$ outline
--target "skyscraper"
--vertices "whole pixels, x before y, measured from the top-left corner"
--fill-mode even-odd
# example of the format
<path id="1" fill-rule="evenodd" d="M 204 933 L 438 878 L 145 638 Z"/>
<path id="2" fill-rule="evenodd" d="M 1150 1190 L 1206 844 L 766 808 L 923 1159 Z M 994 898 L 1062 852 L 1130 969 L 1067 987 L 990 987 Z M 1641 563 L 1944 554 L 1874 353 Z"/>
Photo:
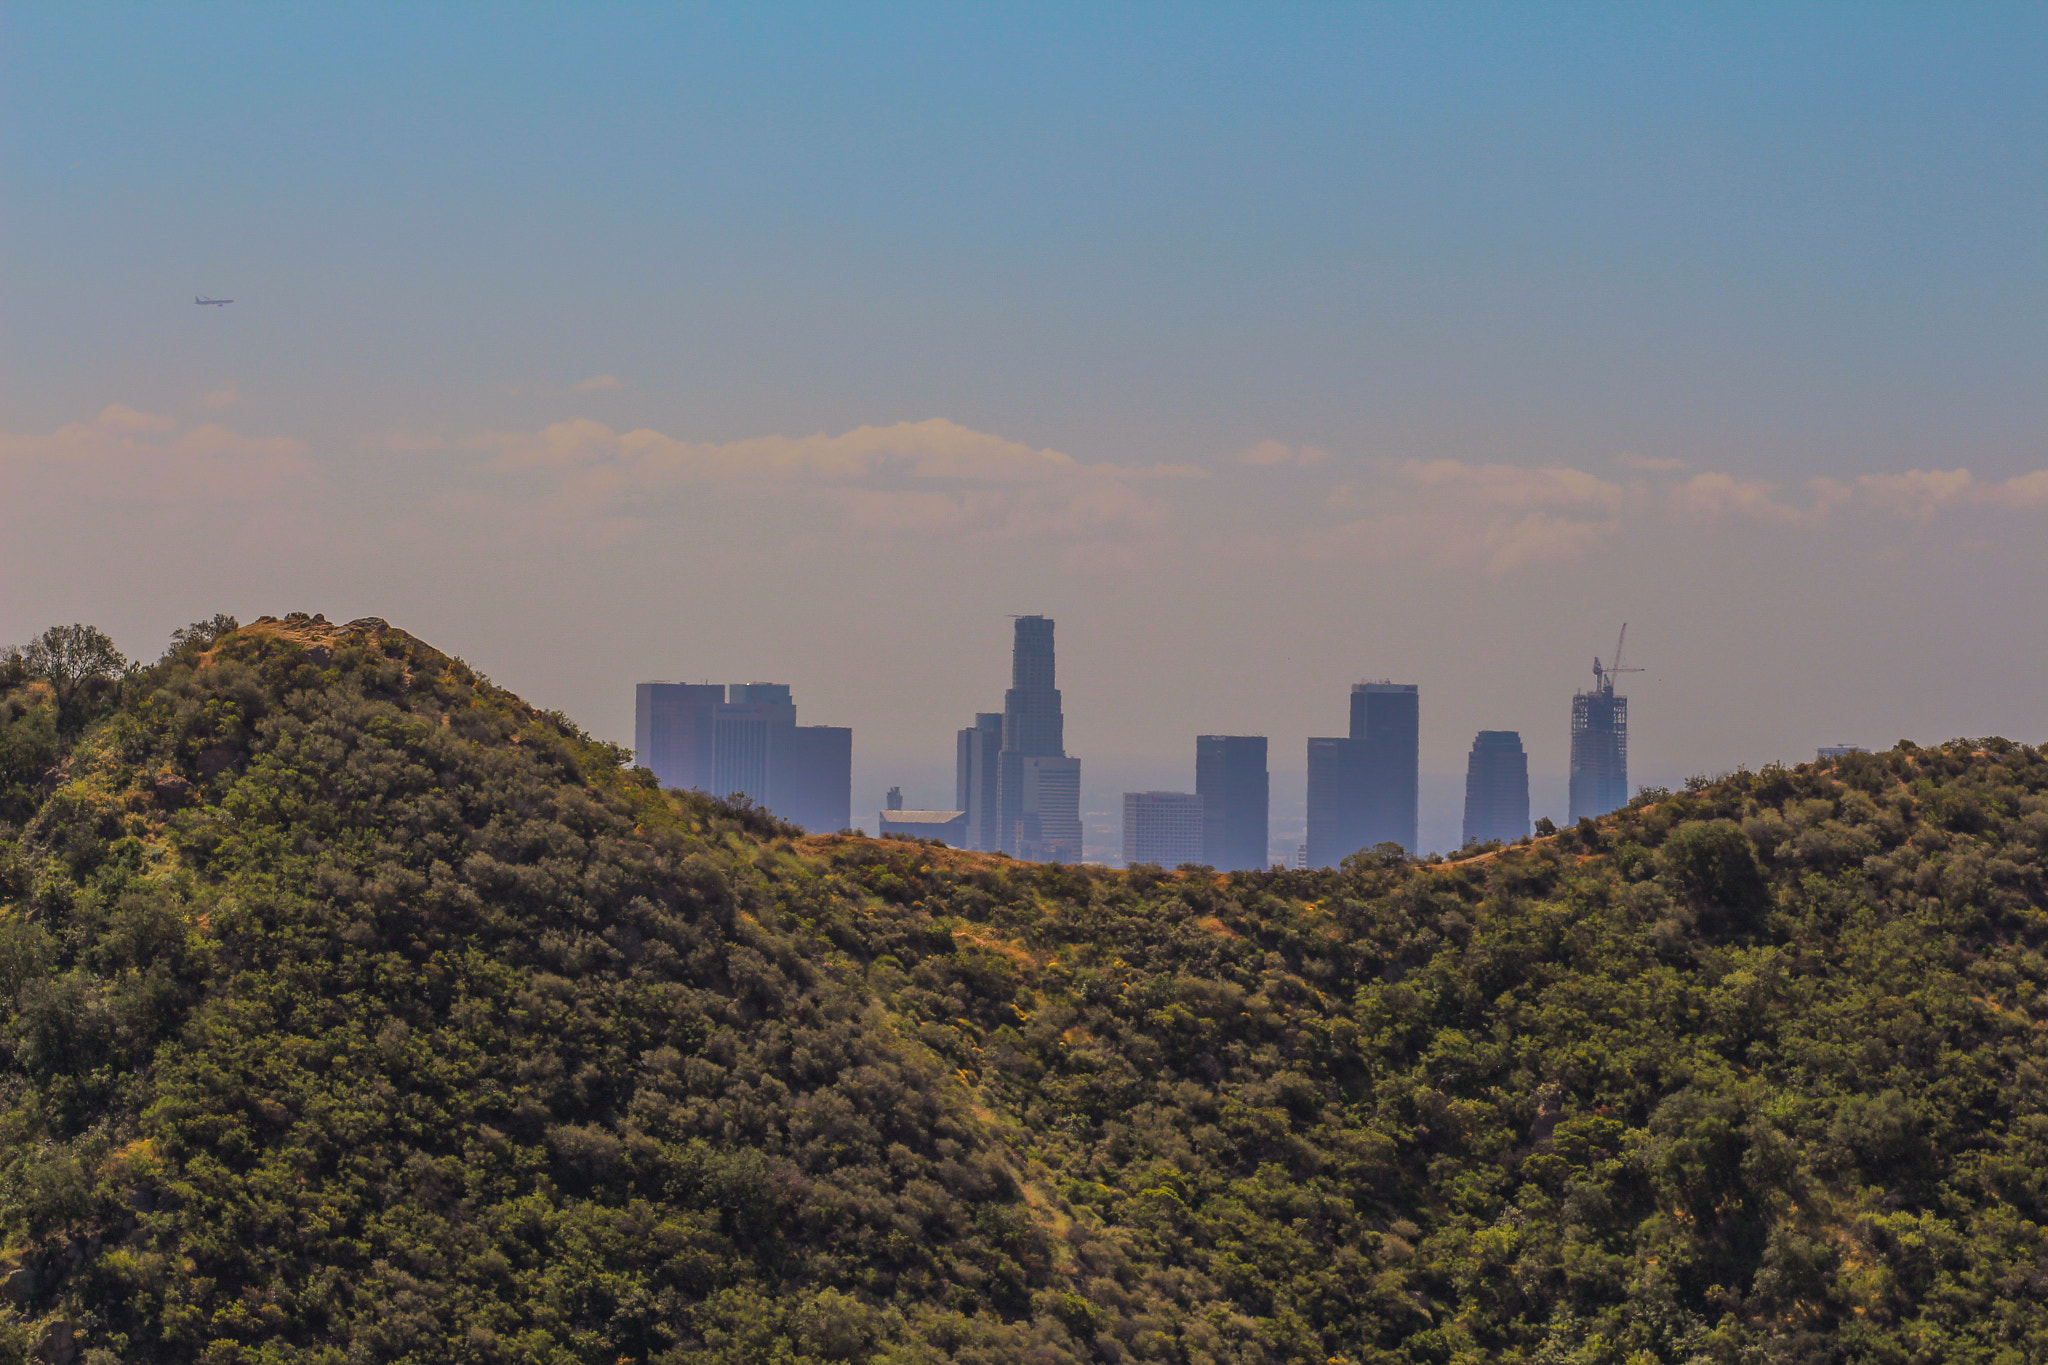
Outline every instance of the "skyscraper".
<path id="1" fill-rule="evenodd" d="M 1079 759 L 1061 756 L 1026 756 L 1022 761 L 1021 801 L 1015 856 L 1031 861 L 1054 862 L 1078 862 L 1081 858 L 1082 829 L 1079 814 Z"/>
<path id="2" fill-rule="evenodd" d="M 1628 699 L 1615 693 L 1611 680 L 1593 690 L 1575 693 L 1572 702 L 1569 819 L 1596 818 L 1628 803 L 1627 759 Z"/>
<path id="3" fill-rule="evenodd" d="M 1125 793 L 1123 799 L 1122 853 L 1126 866 L 1148 863 L 1169 867 L 1208 861 L 1204 854 L 1204 800 L 1199 794 L 1154 791 Z"/>
<path id="4" fill-rule="evenodd" d="M 851 730 L 843 727 L 798 726 L 791 690 L 787 684 L 751 683 L 730 686 L 645 683 L 636 686 L 636 759 L 667 786 L 690 788 L 722 797 L 740 793 L 811 832 L 833 832 L 850 824 Z"/>
<path id="5" fill-rule="evenodd" d="M 1266 737 L 1208 735 L 1197 737 L 1196 790 L 1202 804 L 1204 828 L 1202 861 L 1224 871 L 1262 869 L 1268 862 L 1269 818 L 1269 781 Z"/>
<path id="6" fill-rule="evenodd" d="M 1412 854 L 1418 847 L 1419 744 L 1419 690 L 1416 685 L 1381 682 L 1353 685 L 1348 738 L 1311 738 L 1308 742 L 1307 858 L 1311 866 L 1333 866 L 1353 852 L 1391 841 Z"/>
<path id="7" fill-rule="evenodd" d="M 976 713 L 975 724 L 956 733 L 956 807 L 966 813 L 964 847 L 989 851 L 1000 847 L 998 758 L 1002 747 L 1004 713 Z"/>
<path id="8" fill-rule="evenodd" d="M 715 710 L 714 727 L 713 795 L 724 797 L 740 794 L 771 808 L 774 783 L 771 775 L 777 750 L 787 747 L 784 732 L 795 730 L 796 711 L 790 687 L 782 683 L 732 684 L 727 690 L 728 700 Z"/>
<path id="9" fill-rule="evenodd" d="M 1056 683 L 1053 620 L 1029 614 L 1015 619 L 1012 684 L 1005 694 L 1001 748 L 998 755 L 998 847 L 1017 856 L 1041 860 L 1080 861 L 1081 833 L 1078 807 L 1079 763 L 1064 756 L 1061 699 Z"/>
<path id="10" fill-rule="evenodd" d="M 1468 758 L 1462 840 L 1467 844 L 1492 840 L 1512 841 L 1530 834 L 1530 806 L 1526 755 L 1517 731 L 1482 731 L 1477 734 Z"/>
<path id="11" fill-rule="evenodd" d="M 771 772 L 769 805 L 778 816 L 796 823 L 811 833 L 830 833 L 851 827 L 851 728 L 827 726 L 793 726 L 781 737 L 787 748 L 776 756 Z"/>
<path id="12" fill-rule="evenodd" d="M 1616 680 L 1620 673 L 1643 671 L 1621 665 L 1627 626 L 1624 622 L 1609 666 L 1603 668 L 1600 658 L 1593 660 L 1594 689 L 1573 694 L 1569 803 L 1569 819 L 1595 818 L 1626 805 L 1629 798 L 1627 767 L 1628 747 L 1628 701 L 1616 692 Z"/>
<path id="13" fill-rule="evenodd" d="M 1333 867 L 1351 853 L 1366 847 L 1359 777 L 1359 744 L 1349 738 L 1315 736 L 1307 740 L 1307 773 L 1306 842 L 1302 847 L 1303 867 Z"/>
<path id="14" fill-rule="evenodd" d="M 1350 738 L 1362 747 L 1358 754 L 1363 848 L 1392 841 L 1411 854 L 1418 851 L 1419 797 L 1419 686 L 1384 682 L 1354 684 L 1351 694 Z"/>
<path id="15" fill-rule="evenodd" d="M 714 784 L 714 716 L 726 697 L 721 685 L 647 682 L 636 685 L 635 751 L 637 764 L 650 769 L 664 786 L 710 791 Z"/>

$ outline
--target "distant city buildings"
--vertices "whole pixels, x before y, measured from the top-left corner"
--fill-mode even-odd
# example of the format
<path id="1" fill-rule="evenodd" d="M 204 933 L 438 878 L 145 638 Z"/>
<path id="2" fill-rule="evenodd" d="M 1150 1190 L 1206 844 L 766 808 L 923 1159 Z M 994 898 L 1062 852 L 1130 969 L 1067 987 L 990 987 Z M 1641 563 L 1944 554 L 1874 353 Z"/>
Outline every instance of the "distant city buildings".
<path id="1" fill-rule="evenodd" d="M 1498 840 L 1510 842 L 1530 834 L 1530 805 L 1527 758 L 1517 731 L 1479 731 L 1468 755 L 1462 840 L 1467 844 Z"/>
<path id="2" fill-rule="evenodd" d="M 1064 756 L 1061 696 L 1056 684 L 1053 620 L 1029 614 L 1015 620 L 1011 687 L 1005 693 L 1001 745 L 997 755 L 997 848 L 1031 861 L 1080 862 L 1082 837 L 1079 796 L 1079 760 Z"/>
<path id="3" fill-rule="evenodd" d="M 1200 798 L 1203 821 L 1202 853 L 1196 860 L 1226 871 L 1259 869 L 1269 865 L 1269 776 L 1267 764 L 1267 739 L 1263 736 L 1204 735 L 1196 740 L 1196 795 Z"/>
<path id="4" fill-rule="evenodd" d="M 1419 690 L 1416 684 L 1360 683 L 1352 686 L 1349 736 L 1308 739 L 1307 859 L 1310 866 L 1333 866 L 1353 852 L 1390 841 L 1413 853 L 1419 846 Z"/>
<path id="5" fill-rule="evenodd" d="M 653 771 L 664 786 L 713 792 L 715 713 L 726 699 L 723 685 L 646 682 L 636 685 L 635 762 Z"/>
<path id="6" fill-rule="evenodd" d="M 882 828 L 1037 861 L 1079 862 L 1083 856 L 1080 761 L 1066 753 L 1052 618 L 1028 614 L 1014 619 L 1011 679 L 1001 712 L 981 712 L 955 735 L 955 804 L 948 810 L 904 811 L 901 789 L 891 788 Z M 780 683 L 693 684 L 648 682 L 636 689 L 635 742 L 640 761 L 668 785 L 750 798 L 782 818 L 817 832 L 843 828 L 850 822 L 851 730 L 799 724 L 791 687 Z M 1332 867 L 1354 852 L 1392 843 L 1410 854 L 1421 853 L 1419 686 L 1379 680 L 1351 686 L 1347 734 L 1306 740 L 1306 809 L 1283 802 L 1280 841 L 1304 867 Z M 1264 736 L 1199 735 L 1192 792 L 1125 792 L 1124 857 L 1146 862 L 1199 862 L 1229 872 L 1273 866 L 1273 812 L 1268 740 Z M 1594 687 L 1572 695 L 1569 819 L 1596 817 L 1628 804 L 1628 699 L 1617 690 L 1619 675 L 1643 670 L 1621 665 L 1625 625 L 1610 664 L 1593 659 Z M 1479 731 L 1466 758 L 1463 842 L 1514 841 L 1530 831 L 1530 762 L 1519 731 Z M 1864 751 L 1857 745 L 1820 747 L 1821 761 Z M 1447 844 L 1450 831 L 1432 824 L 1432 844 Z M 1199 837 L 1186 832 L 1192 813 L 1200 814 Z"/>
<path id="7" fill-rule="evenodd" d="M 833 832 L 851 824 L 851 730 L 845 727 L 799 726 L 789 685 L 768 683 L 720 685 L 649 682 L 636 686 L 636 761 L 653 771 L 664 786 L 690 788 L 721 797 L 741 794 L 810 832 Z"/>
<path id="8" fill-rule="evenodd" d="M 1817 760 L 1823 761 L 1840 758 L 1853 754 L 1858 754 L 1870 752 L 1865 747 L 1853 745 L 1834 745 L 1820 747 L 1817 751 Z"/>
<path id="9" fill-rule="evenodd" d="M 1122 853 L 1126 866 L 1148 863 L 1168 867 L 1205 862 L 1204 797 L 1194 793 L 1149 791 L 1124 793 L 1123 801 Z"/>
<path id="10" fill-rule="evenodd" d="M 956 732 L 956 805 L 966 816 L 964 847 L 993 852 L 1001 847 L 999 760 L 1003 739 L 1004 714 L 1000 713 L 977 713 L 974 725 Z"/>

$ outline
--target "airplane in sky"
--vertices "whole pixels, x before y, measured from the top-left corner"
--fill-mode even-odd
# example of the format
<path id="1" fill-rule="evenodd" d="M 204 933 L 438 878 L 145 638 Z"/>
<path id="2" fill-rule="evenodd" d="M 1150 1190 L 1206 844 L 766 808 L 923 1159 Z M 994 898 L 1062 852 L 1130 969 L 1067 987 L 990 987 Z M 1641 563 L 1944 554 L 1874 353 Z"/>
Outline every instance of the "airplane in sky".
<path id="1" fill-rule="evenodd" d="M 201 305 L 224 306 L 230 304 L 235 300 L 229 299 L 214 299 L 195 296 L 195 304 Z"/>

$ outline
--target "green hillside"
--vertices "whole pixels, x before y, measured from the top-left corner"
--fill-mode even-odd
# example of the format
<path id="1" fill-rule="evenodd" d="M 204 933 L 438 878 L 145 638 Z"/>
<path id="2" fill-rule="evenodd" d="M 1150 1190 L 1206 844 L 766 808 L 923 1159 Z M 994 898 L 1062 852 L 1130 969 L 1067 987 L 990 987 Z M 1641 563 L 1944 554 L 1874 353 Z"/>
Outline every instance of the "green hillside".
<path id="1" fill-rule="evenodd" d="M 157 665 L 123 673 L 75 639 L 0 666 L 0 1359 L 101 1362 L 1458 1362 L 2048 1361 L 2048 753 L 1993 739 L 1715 779 L 1529 845 L 1427 865 L 1363 854 L 1346 871 L 1218 875 L 1041 867 L 906 842 L 801 837 L 760 812 L 660 790 L 624 757 L 382 621 L 194 626 Z"/>

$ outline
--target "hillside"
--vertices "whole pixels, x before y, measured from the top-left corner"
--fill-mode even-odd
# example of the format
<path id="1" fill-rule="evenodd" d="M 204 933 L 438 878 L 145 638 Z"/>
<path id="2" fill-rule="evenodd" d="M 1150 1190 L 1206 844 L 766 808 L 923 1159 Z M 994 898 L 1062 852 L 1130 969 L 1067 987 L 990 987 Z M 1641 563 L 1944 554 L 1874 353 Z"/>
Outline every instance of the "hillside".
<path id="1" fill-rule="evenodd" d="M 2034 1361 L 2048 1359 L 2048 754 L 1995 739 L 1703 781 L 1555 837 L 1456 862 L 1358 856 L 1347 870 L 1238 876 L 1042 867 L 904 842 L 800 837 L 760 812 L 659 789 L 622 755 L 380 620 L 194 626 L 151 668 L 52 680 L 22 658 L 0 666 L 0 1360 L 274 1362 L 1323 1362 Z"/>

